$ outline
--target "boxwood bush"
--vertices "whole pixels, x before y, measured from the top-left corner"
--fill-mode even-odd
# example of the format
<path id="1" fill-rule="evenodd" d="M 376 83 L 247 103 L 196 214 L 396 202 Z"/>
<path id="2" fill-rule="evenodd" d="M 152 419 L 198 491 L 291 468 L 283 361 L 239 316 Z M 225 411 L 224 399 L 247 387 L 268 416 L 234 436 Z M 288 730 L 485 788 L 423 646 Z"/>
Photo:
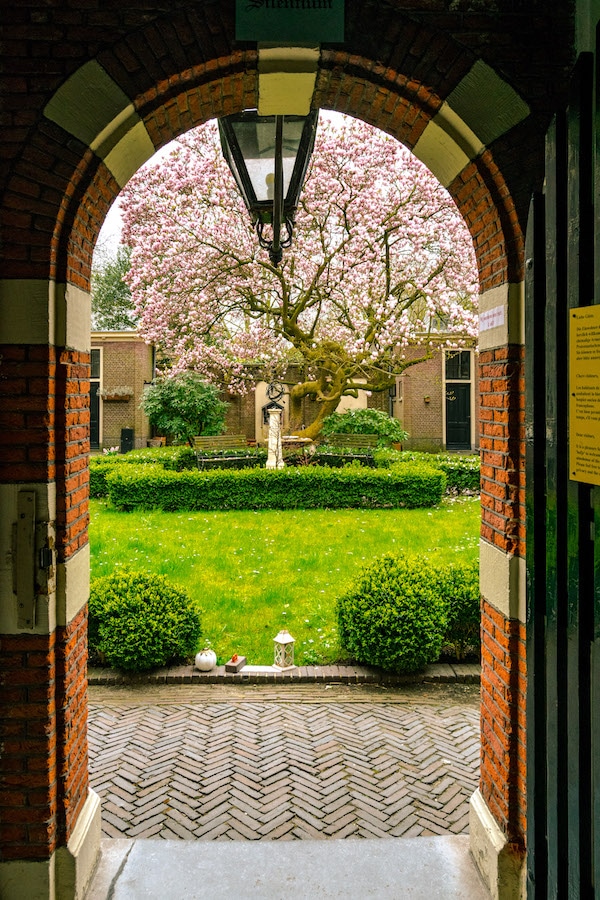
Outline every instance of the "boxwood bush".
<path id="1" fill-rule="evenodd" d="M 477 561 L 468 563 L 457 561 L 439 568 L 438 572 L 440 591 L 446 602 L 448 611 L 448 622 L 442 649 L 443 655 L 460 661 L 468 657 L 480 657 L 480 625 L 481 617 L 480 608 L 479 565 Z"/>
<path id="2" fill-rule="evenodd" d="M 441 653 L 447 658 L 459 660 L 480 654 L 480 601 L 478 563 L 457 561 L 443 566 L 424 558 L 384 555 L 362 571 L 358 579 L 336 603 L 340 642 L 357 661 L 400 673 L 414 672 L 437 660 Z"/>
<path id="3" fill-rule="evenodd" d="M 118 509 L 155 508 L 166 510 L 200 510 L 327 508 L 412 508 L 433 506 L 440 502 L 445 488 L 445 475 L 440 471 L 416 463 L 388 470 L 363 469 L 359 466 L 336 469 L 314 466 L 276 470 L 256 469 L 171 472 L 159 466 L 115 466 L 105 477 L 110 502 Z"/>
<path id="4" fill-rule="evenodd" d="M 340 643 L 359 663 L 378 666 L 387 671 L 404 674 L 415 672 L 438 659 L 447 626 L 447 604 L 439 589 L 438 580 L 421 560 L 400 556 L 384 555 L 362 571 L 358 579 L 336 603 Z"/>
<path id="5" fill-rule="evenodd" d="M 189 597 L 184 591 L 170 583 L 164 576 L 121 570 L 93 580 L 91 584 L 89 604 L 89 639 L 90 649 L 102 655 L 111 666 L 128 671 L 137 672 L 164 665 L 173 660 L 183 659 L 197 651 L 201 633 L 201 618 Z"/>

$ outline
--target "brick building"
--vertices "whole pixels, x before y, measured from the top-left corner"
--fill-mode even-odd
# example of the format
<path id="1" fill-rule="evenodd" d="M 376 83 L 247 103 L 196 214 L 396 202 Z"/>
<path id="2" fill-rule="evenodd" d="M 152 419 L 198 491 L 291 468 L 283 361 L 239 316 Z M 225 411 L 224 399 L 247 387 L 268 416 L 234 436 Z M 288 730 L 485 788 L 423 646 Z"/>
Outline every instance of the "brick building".
<path id="1" fill-rule="evenodd" d="M 143 394 L 144 384 L 151 382 L 154 375 L 154 349 L 149 346 L 134 332 L 92 332 L 91 338 L 90 401 L 90 449 L 95 450 L 117 446 L 126 449 L 145 447 L 152 436 L 152 429 L 147 417 L 140 408 L 140 402 Z"/>
<path id="2" fill-rule="evenodd" d="M 493 897 L 595 897 L 600 889 L 600 620 L 598 575 L 599 503 L 595 467 L 578 465 L 598 452 L 570 423 L 578 395 L 569 389 L 569 364 L 579 360 L 568 340 L 572 309 L 598 304 L 598 54 L 595 39 L 599 16 L 596 0 L 489 0 L 359 0 L 346 0 L 344 39 L 299 46 L 236 40 L 234 0 L 206 0 L 110 4 L 94 0 L 29 0 L 3 8 L 2 140 L 2 274 L 0 282 L 0 736 L 0 893 L 5 899 L 82 897 L 98 856 L 101 810 L 88 785 L 86 659 L 88 577 L 88 458 L 90 446 L 90 269 L 94 243 L 111 203 L 133 172 L 167 141 L 208 119 L 255 107 L 270 114 L 329 108 L 354 115 L 389 132 L 411 149 L 448 188 L 471 231 L 480 275 L 480 441 L 482 460 L 481 582 L 483 638 L 480 787 L 472 799 L 471 849 Z"/>

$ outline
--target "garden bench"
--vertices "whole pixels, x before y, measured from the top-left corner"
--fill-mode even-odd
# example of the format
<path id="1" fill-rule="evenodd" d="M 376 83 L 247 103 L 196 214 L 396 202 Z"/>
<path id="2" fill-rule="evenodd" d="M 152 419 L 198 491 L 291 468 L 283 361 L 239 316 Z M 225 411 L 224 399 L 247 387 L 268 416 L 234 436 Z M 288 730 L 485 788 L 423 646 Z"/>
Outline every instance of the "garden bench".
<path id="1" fill-rule="evenodd" d="M 356 434 L 334 433 L 322 438 L 321 447 L 325 448 L 324 452 L 319 450 L 320 457 L 326 464 L 343 465 L 357 458 L 364 465 L 375 466 L 373 451 L 379 441 L 379 436 L 375 434 Z M 336 448 L 350 453 L 345 452 L 341 455 L 336 452 Z"/>
<path id="2" fill-rule="evenodd" d="M 334 433 L 322 440 L 323 444 L 331 446 L 360 450 L 365 449 L 371 449 L 377 446 L 379 436 L 375 434 L 354 434 Z"/>
<path id="3" fill-rule="evenodd" d="M 224 435 L 206 436 L 197 436 L 193 438 L 198 468 L 200 469 L 205 467 L 205 463 L 213 458 L 210 454 L 220 451 L 227 451 L 246 450 L 248 443 L 245 435 L 223 434 Z M 236 457 L 234 452 L 233 455 L 227 457 L 227 459 L 239 459 L 246 458 L 242 455 Z"/>

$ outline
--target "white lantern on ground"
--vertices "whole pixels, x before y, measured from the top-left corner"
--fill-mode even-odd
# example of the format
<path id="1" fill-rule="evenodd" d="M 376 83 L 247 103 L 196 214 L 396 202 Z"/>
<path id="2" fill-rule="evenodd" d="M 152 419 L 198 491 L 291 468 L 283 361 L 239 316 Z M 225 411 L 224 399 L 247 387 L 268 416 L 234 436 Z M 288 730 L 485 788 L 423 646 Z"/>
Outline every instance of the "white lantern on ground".
<path id="1" fill-rule="evenodd" d="M 286 629 L 282 629 L 274 639 L 274 666 L 280 669 L 288 669 L 294 667 L 294 639 Z"/>

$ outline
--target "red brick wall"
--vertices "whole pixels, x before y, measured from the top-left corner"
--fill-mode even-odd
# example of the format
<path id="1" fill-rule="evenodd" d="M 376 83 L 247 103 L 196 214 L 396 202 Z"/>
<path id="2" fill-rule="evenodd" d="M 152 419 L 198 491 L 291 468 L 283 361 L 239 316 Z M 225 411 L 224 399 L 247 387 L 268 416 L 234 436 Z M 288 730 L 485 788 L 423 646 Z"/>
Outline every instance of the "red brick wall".
<path id="1" fill-rule="evenodd" d="M 526 737 L 525 724 L 526 692 L 525 625 L 515 620 L 506 619 L 484 600 L 482 608 L 481 748 L 480 790 L 489 808 L 510 841 L 524 844 L 526 828 Z"/>
<path id="2" fill-rule="evenodd" d="M 87 695 L 87 606 L 67 626 L 57 629 L 56 642 L 56 697 L 58 742 L 57 751 L 57 796 L 62 814 L 59 819 L 59 843 L 64 843 L 69 839 L 81 810 L 87 798 L 88 788 Z"/>
<path id="3" fill-rule="evenodd" d="M 255 391 L 249 391 L 246 395 L 240 396 L 226 396 L 229 406 L 226 417 L 225 426 L 228 433 L 233 434 L 245 434 L 249 440 L 256 440 L 255 399 Z"/>
<path id="4" fill-rule="evenodd" d="M 525 529 L 524 400 L 523 348 L 514 346 L 487 351 L 480 353 L 481 429 L 481 467 L 482 537 L 491 544 L 508 553 L 525 556 Z"/>
<path id="5" fill-rule="evenodd" d="M 526 830 L 526 684 L 525 625 L 516 619 L 508 619 L 483 599 L 482 608 L 482 737 L 480 786 L 483 797 L 510 841 L 524 845 Z M 481 424 L 481 469 L 482 537 L 500 551 L 522 557 L 525 551 L 525 476 L 523 347 L 513 345 L 480 352 Z"/>
<path id="6" fill-rule="evenodd" d="M 87 615 L 84 609 L 69 626 L 49 635 L 8 635 L 0 638 L 0 669 L 2 676 L 0 695 L 0 743 L 2 747 L 2 778 L 0 784 L 0 860 L 19 859 L 44 859 L 69 838 L 88 792 L 87 749 Z"/>
<path id="7" fill-rule="evenodd" d="M 0 860 L 24 858 L 33 859 L 46 859 L 56 847 L 58 827 L 57 820 L 57 742 L 55 686 L 56 674 L 55 635 L 4 635 L 0 640 L 0 669 L 2 676 L 0 695 L 0 741 L 2 745 L 2 779 L 0 783 Z"/>
<path id="8" fill-rule="evenodd" d="M 2 747 L 0 793 L 0 859 L 45 859 L 70 836 L 76 817 L 87 797 L 87 701 L 85 685 L 86 617 L 83 611 L 72 625 L 49 635 L 5 635 L 0 637 L 0 743 Z M 87 542 L 89 425 L 89 354 L 41 346 L 5 346 L 0 349 L 0 479 L 5 483 L 17 481 L 45 485 L 55 481 L 57 505 L 56 540 L 56 561 L 65 561 Z"/>
<path id="9" fill-rule="evenodd" d="M 431 359 L 409 367 L 401 380 L 402 403 L 396 403 L 397 413 L 410 437 L 402 444 L 406 448 L 431 451 L 438 451 L 442 449 L 444 441 L 443 428 L 443 361 L 439 350 Z M 418 350 L 411 350 L 407 356 L 418 356 Z M 425 397 L 430 397 L 429 401 L 425 402 Z"/>
<path id="10" fill-rule="evenodd" d="M 89 355 L 71 351 L 58 351 L 50 346 L 4 346 L 0 348 L 0 481 L 7 483 L 16 481 L 36 483 L 57 480 L 57 519 L 61 529 L 58 545 L 59 558 L 65 559 L 87 542 L 88 503 L 89 405 Z"/>
<path id="11" fill-rule="evenodd" d="M 89 521 L 89 479 L 88 464 L 90 447 L 89 442 L 89 384 L 90 358 L 89 353 L 67 350 L 58 352 L 58 364 L 56 368 L 56 440 L 57 547 L 60 559 L 68 558 L 88 542 L 87 529 Z"/>
<path id="12" fill-rule="evenodd" d="M 56 353 L 54 349 L 44 346 L 12 346 L 2 345 L 0 349 L 0 481 L 4 483 L 16 482 L 35 482 L 52 480 L 56 475 L 55 419 L 56 397 Z"/>

